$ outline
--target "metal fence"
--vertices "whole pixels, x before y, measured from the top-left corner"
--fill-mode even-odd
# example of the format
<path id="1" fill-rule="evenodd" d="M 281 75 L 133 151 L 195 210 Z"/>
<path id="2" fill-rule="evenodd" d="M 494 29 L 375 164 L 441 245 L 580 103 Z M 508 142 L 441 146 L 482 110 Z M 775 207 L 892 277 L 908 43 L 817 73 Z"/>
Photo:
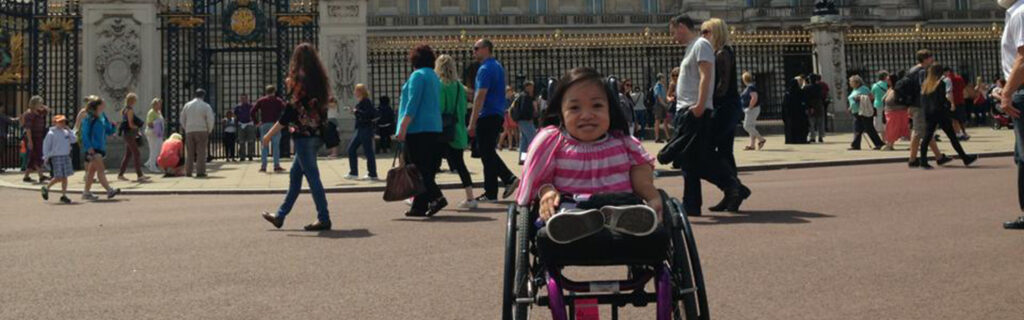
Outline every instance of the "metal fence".
<path id="1" fill-rule="evenodd" d="M 162 91 L 169 128 L 168 132 L 179 131 L 179 111 L 194 95 L 195 89 L 204 88 L 208 93 L 206 101 L 212 106 L 217 117 L 221 118 L 238 103 L 241 95 L 248 95 L 254 101 L 263 94 L 264 86 L 274 85 L 282 92 L 292 50 L 302 42 L 318 43 L 318 17 L 316 1 L 275 0 L 271 1 L 217 1 L 195 0 L 191 1 L 173 1 L 160 13 L 163 53 L 161 61 L 165 75 Z M 214 159 L 227 156 L 222 142 L 223 134 L 222 123 L 218 121 L 210 140 L 209 153 Z M 282 143 L 283 154 L 288 155 L 288 143 Z"/>
<path id="2" fill-rule="evenodd" d="M 20 117 L 26 110 L 29 98 L 34 95 L 42 96 L 49 109 L 48 117 L 58 114 L 67 115 L 70 121 L 74 121 L 80 94 L 79 82 L 81 19 L 79 2 L 74 0 L 48 1 L 0 0 L 0 113 L 12 117 Z M 20 126 L 13 124 L 7 128 L 7 135 L 0 137 L 0 168 L 20 167 L 19 146 L 24 134 Z"/>

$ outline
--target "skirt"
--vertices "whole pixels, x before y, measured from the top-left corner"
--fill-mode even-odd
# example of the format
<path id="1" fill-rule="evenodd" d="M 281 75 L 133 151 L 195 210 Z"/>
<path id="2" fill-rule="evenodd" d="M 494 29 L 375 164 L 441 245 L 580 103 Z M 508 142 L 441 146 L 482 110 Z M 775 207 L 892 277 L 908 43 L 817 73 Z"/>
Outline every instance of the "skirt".
<path id="1" fill-rule="evenodd" d="M 70 155 L 65 155 L 63 156 L 56 156 L 52 157 L 48 160 L 51 169 L 53 178 L 66 178 L 72 176 L 74 171 L 72 161 Z"/>
<path id="2" fill-rule="evenodd" d="M 887 143 L 893 143 L 901 138 L 910 136 L 909 120 L 910 116 L 907 109 L 901 110 L 886 110 L 885 115 L 886 119 L 885 134 L 885 139 Z"/>

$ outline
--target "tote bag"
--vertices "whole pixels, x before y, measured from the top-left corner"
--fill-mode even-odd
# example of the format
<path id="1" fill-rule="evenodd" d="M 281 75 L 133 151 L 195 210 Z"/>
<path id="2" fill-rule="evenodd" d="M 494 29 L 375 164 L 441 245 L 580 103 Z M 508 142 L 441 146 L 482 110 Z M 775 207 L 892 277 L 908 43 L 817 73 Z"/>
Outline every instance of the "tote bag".
<path id="1" fill-rule="evenodd" d="M 412 197 L 425 191 L 425 189 L 420 172 L 415 165 L 409 163 L 403 159 L 396 168 L 395 164 L 398 158 L 404 154 L 401 150 L 405 147 L 396 148 L 396 153 L 393 162 L 392 167 L 387 174 L 385 190 L 383 196 L 383 200 L 388 202 L 401 201 Z"/>

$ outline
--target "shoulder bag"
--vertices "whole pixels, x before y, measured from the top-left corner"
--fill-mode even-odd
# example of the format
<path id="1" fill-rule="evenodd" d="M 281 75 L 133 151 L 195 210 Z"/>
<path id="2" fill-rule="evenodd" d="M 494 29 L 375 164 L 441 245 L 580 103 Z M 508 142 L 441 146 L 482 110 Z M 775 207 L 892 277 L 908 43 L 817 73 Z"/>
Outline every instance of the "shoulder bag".
<path id="1" fill-rule="evenodd" d="M 415 165 L 407 163 L 404 158 L 403 146 L 397 147 L 391 170 L 387 173 L 385 190 L 383 196 L 383 200 L 389 202 L 406 200 L 426 190 L 420 172 Z M 403 157 L 403 162 L 402 160 L 396 168 L 396 163 L 400 157 Z"/>

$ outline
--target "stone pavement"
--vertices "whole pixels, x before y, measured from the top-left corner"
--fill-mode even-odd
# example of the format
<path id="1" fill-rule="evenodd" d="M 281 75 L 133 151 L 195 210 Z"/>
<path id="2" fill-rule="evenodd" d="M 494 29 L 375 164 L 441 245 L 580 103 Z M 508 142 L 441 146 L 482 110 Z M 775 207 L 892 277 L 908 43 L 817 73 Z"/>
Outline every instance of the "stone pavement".
<path id="1" fill-rule="evenodd" d="M 782 136 L 770 135 L 764 149 L 760 151 L 742 151 L 743 146 L 750 140 L 746 137 L 737 137 L 735 146 L 738 165 L 742 171 L 902 161 L 908 157 L 909 142 L 898 142 L 895 151 L 872 151 L 865 142 L 861 151 L 847 151 L 853 134 L 847 133 L 828 136 L 825 144 L 793 145 L 784 145 Z M 151 174 L 152 181 L 145 183 L 116 181 L 116 170 L 108 170 L 108 177 L 115 187 L 122 188 L 125 193 L 143 194 L 178 193 L 282 193 L 288 188 L 288 173 L 272 174 L 258 173 L 259 162 L 232 162 L 216 161 L 208 165 L 209 177 L 205 179 L 183 178 L 164 178 L 159 174 Z M 331 159 L 321 157 L 319 164 L 322 181 L 329 192 L 353 192 L 382 190 L 385 182 L 355 181 L 343 179 L 349 167 L 347 158 Z M 990 128 L 971 128 L 972 139 L 963 144 L 967 152 L 988 155 L 1005 155 L 1013 151 L 1013 130 L 994 130 Z M 21 182 L 22 174 L 9 172 L 0 176 L 0 186 L 23 189 L 38 189 L 40 185 Z M 464 155 L 475 184 L 479 187 L 483 180 L 481 160 L 470 158 L 468 151 Z M 460 178 L 455 174 L 447 172 L 438 175 L 438 183 L 445 187 L 458 187 Z M 377 158 L 379 176 L 384 179 L 392 161 L 392 153 Z M 514 172 L 520 172 L 515 152 L 502 150 L 501 155 Z M 79 192 L 83 186 L 82 171 L 71 178 L 69 190 Z M 653 155 L 664 145 L 646 141 L 643 146 Z M 657 169 L 664 177 L 678 172 L 665 165 L 659 165 Z M 955 154 L 945 137 L 938 146 L 949 155 Z M 360 158 L 360 175 L 365 175 L 365 159 Z M 282 167 L 289 168 L 291 160 L 282 159 Z M 134 174 L 126 174 L 130 179 L 134 179 Z"/>

